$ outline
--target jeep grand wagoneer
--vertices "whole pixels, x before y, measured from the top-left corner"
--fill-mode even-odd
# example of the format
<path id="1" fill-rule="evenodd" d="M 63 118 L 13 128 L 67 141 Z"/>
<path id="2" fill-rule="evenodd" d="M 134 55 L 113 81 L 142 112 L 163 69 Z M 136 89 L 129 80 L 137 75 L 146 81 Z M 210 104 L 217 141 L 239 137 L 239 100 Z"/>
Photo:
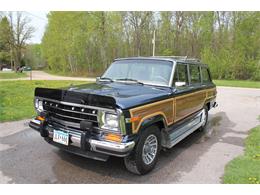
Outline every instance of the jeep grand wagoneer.
<path id="1" fill-rule="evenodd" d="M 191 133 L 198 129 L 204 129 L 207 123 L 209 110 L 216 105 L 216 88 L 212 81 L 208 67 L 197 60 L 180 57 L 131 57 L 133 58 L 116 59 L 105 72 L 95 83 L 87 84 L 60 89 L 35 88 L 35 107 L 38 115 L 30 123 L 30 127 L 40 132 L 41 136 L 49 143 L 69 152 L 93 159 L 106 161 L 109 156 L 123 157 L 127 170 L 139 174 L 144 174 L 153 169 L 158 159 L 161 148 L 171 148 Z"/>

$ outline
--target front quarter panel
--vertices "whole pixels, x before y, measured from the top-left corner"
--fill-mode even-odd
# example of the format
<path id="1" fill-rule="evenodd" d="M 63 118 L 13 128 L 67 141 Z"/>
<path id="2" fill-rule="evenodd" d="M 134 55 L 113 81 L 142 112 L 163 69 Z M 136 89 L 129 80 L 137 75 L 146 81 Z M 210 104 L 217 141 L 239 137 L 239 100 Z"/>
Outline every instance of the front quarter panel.
<path id="1" fill-rule="evenodd" d="M 160 101 L 142 106 L 140 106 L 136 108 L 130 109 L 130 114 L 131 118 L 138 117 L 139 119 L 138 121 L 132 122 L 132 133 L 137 133 L 140 128 L 140 127 L 144 121 L 155 116 L 161 116 L 164 120 L 167 125 L 169 125 L 173 123 L 173 121 L 174 115 L 173 117 L 174 111 L 174 102 L 173 98 L 171 98 L 169 99 Z"/>

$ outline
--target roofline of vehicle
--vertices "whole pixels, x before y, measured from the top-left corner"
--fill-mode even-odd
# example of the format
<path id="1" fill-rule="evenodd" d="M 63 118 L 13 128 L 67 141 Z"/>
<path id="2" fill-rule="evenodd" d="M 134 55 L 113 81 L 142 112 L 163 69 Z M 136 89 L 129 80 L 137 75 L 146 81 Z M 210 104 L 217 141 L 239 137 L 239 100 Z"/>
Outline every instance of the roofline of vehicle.
<path id="1" fill-rule="evenodd" d="M 126 60 L 138 60 L 142 59 L 147 60 L 154 60 L 169 61 L 173 62 L 176 60 L 169 58 L 155 57 L 150 57 L 136 56 L 138 57 L 133 57 L 119 58 L 118 58 L 113 61 Z"/>
<path id="2" fill-rule="evenodd" d="M 185 59 L 176 59 L 172 57 L 172 58 L 167 56 L 163 57 L 164 56 L 154 56 L 148 57 L 138 56 L 136 57 L 131 57 L 121 58 L 117 58 L 113 61 L 128 60 L 156 60 L 165 61 L 176 62 L 185 63 L 189 62 L 189 64 L 199 65 L 208 66 L 208 65 L 203 63 L 199 61 L 190 61 L 187 57 L 186 61 Z"/>

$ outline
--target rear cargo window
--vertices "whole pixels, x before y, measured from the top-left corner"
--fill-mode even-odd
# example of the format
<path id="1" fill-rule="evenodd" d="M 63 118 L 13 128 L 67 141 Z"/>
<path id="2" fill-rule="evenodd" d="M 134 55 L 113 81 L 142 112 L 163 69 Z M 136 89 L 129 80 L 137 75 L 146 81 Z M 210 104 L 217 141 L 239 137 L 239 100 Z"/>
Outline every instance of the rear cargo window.
<path id="1" fill-rule="evenodd" d="M 204 67 L 201 68 L 202 74 L 202 79 L 203 83 L 206 83 L 211 82 L 211 81 L 208 69 Z"/>

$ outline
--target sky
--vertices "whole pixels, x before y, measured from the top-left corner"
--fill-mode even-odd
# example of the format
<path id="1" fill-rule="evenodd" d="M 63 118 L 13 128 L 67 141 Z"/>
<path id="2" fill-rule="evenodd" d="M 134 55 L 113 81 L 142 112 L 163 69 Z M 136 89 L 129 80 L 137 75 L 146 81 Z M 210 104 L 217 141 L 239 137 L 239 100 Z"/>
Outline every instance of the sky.
<path id="1" fill-rule="evenodd" d="M 41 43 L 41 40 L 43 36 L 45 29 L 46 26 L 48 22 L 47 17 L 48 12 L 46 11 L 26 11 L 22 13 L 27 16 L 31 19 L 31 23 L 30 23 L 35 29 L 35 31 L 32 38 L 27 42 L 31 43 Z"/>

